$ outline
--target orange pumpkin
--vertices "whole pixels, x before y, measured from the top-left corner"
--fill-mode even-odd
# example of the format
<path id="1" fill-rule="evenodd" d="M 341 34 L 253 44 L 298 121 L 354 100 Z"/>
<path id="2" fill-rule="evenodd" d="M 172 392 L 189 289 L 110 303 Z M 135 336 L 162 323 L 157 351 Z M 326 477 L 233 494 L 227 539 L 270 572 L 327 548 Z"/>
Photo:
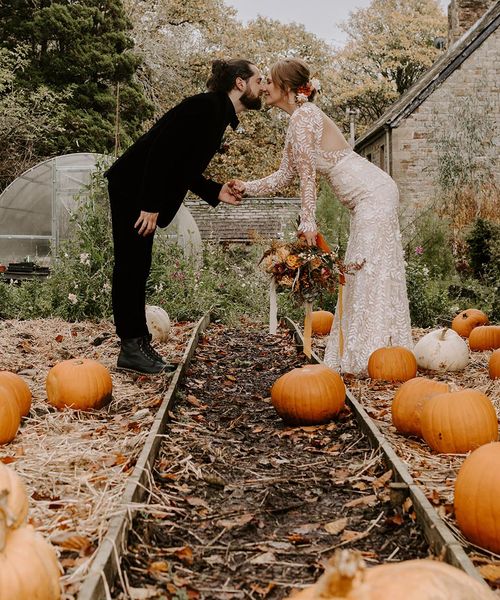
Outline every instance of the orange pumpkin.
<path id="1" fill-rule="evenodd" d="M 489 325 L 491 326 L 480 326 L 473 329 L 469 337 L 469 346 L 471 350 L 480 351 L 497 349 L 500 348 L 500 326 Z"/>
<path id="2" fill-rule="evenodd" d="M 489 359 L 489 377 L 492 379 L 500 378 L 500 349 L 496 349 L 491 355 Z"/>
<path id="3" fill-rule="evenodd" d="M 26 489 L 22 480 L 15 471 L 0 462 L 0 499 L 2 496 L 6 497 L 6 507 L 8 512 L 9 528 L 16 528 L 25 524 L 28 511 L 28 499 Z"/>
<path id="4" fill-rule="evenodd" d="M 339 374 L 324 365 L 307 365 L 294 369 L 281 377 L 273 384 L 271 391 L 271 397 L 272 403 L 278 414 L 285 422 L 294 425 L 310 425 L 326 423 L 338 414 L 344 406 L 345 396 L 345 386 Z"/>
<path id="5" fill-rule="evenodd" d="M 330 560 L 324 573 L 314 585 L 288 597 L 286 600 L 444 600 L 494 600 L 496 596 L 487 586 L 455 567 L 436 560 L 418 559 L 389 564 L 382 564 L 366 569 L 364 562 L 357 553 L 342 550 L 337 552 L 334 558 Z"/>
<path id="6" fill-rule="evenodd" d="M 425 402 L 422 412 L 421 421 L 423 438 L 432 449 L 440 453 L 465 453 L 487 443 L 498 440 L 498 423 L 495 409 L 487 396 L 478 390 L 466 389 L 460 391 L 450 392 L 436 395 L 430 398 Z"/>
<path id="7" fill-rule="evenodd" d="M 30 389 L 23 379 L 18 375 L 8 371 L 0 371 L 0 386 L 10 390 L 18 403 L 21 416 L 27 416 L 31 407 L 32 395 Z"/>
<path id="8" fill-rule="evenodd" d="M 456 478 L 454 500 L 455 516 L 459 527 L 466 537 L 475 544 L 493 552 L 499 554 L 500 548 L 500 443 L 496 442 L 483 445 L 468 456 L 463 463 Z"/>
<path id="9" fill-rule="evenodd" d="M 99 409 L 111 400 L 112 388 L 112 382 L 110 374 L 106 367 L 97 361 L 86 359 L 70 359 L 57 364 L 49 371 L 46 381 L 47 396 L 49 403 L 59 409 L 66 407 L 82 410 Z"/>
<path id="10" fill-rule="evenodd" d="M 0 444 L 5 444 L 11 442 L 15 437 L 20 425 L 21 419 L 21 415 L 19 410 L 19 406 L 13 394 L 10 389 L 0 386 Z"/>
<path id="11" fill-rule="evenodd" d="M 488 324 L 489 322 L 488 316 L 480 310 L 471 308 L 463 311 L 456 315 L 452 321 L 451 328 L 462 337 L 468 338 L 471 332 L 475 327 Z"/>
<path id="12" fill-rule="evenodd" d="M 5 531 L 4 520 L 0 514 L 0 600 L 60 600 L 61 594 L 59 581 L 60 575 L 58 560 L 54 548 L 38 533 L 29 525 Z"/>
<path id="13" fill-rule="evenodd" d="M 449 392 L 449 388 L 448 384 L 422 377 L 417 377 L 407 381 L 401 385 L 397 391 L 393 400 L 391 410 L 393 424 L 399 432 L 405 435 L 413 435 L 418 437 L 422 437 L 421 420 L 421 415 L 425 401 L 429 398 L 437 394 Z"/>
<path id="14" fill-rule="evenodd" d="M 406 381 L 416 376 L 417 370 L 417 362 L 414 354 L 409 349 L 398 346 L 390 346 L 388 347 L 380 348 L 376 350 L 370 355 L 368 363 L 368 373 L 371 379 L 390 381 Z"/>
<path id="15" fill-rule="evenodd" d="M 330 311 L 318 310 L 316 311 L 312 311 L 311 316 L 311 321 L 312 333 L 320 335 L 325 335 L 329 334 L 333 323 L 334 315 Z"/>

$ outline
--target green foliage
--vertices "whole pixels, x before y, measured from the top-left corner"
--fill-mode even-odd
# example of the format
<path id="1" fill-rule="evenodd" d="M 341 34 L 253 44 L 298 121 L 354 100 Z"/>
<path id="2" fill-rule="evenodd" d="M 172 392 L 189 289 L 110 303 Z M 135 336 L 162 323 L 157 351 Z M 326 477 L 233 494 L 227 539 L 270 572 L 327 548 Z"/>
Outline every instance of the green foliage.
<path id="1" fill-rule="evenodd" d="M 455 274 L 455 262 L 453 254 L 450 228 L 447 220 L 438 216 L 433 205 L 424 210 L 419 210 L 403 231 L 405 255 L 409 261 L 414 255 L 420 256 L 419 261 L 427 267 L 431 278 L 448 279 Z"/>
<path id="2" fill-rule="evenodd" d="M 363 129 L 377 118 L 433 64 L 441 52 L 434 45 L 434 38 L 446 36 L 447 20 L 436 0 L 372 0 L 369 6 L 352 11 L 343 28 L 349 37 L 346 46 L 333 57 L 335 72 L 332 89 L 332 99 L 335 105 L 343 110 L 347 107 L 360 110 L 359 126 Z"/>
<path id="3" fill-rule="evenodd" d="M 19 83 L 18 75 L 23 73 L 29 64 L 27 46 L 19 46 L 9 49 L 0 47 L 0 113 L 2 117 L 0 121 L 0 191 L 21 172 L 33 164 L 33 160 L 36 155 L 36 147 L 40 139 L 48 139 L 63 133 L 66 104 L 72 94 L 69 88 L 64 93 L 56 93 L 43 84 L 34 85 L 28 90 Z"/>
<path id="4" fill-rule="evenodd" d="M 407 289 L 409 302 L 411 320 L 413 327 L 430 327 L 434 326 L 442 321 L 448 321 L 451 317 L 453 311 L 451 302 L 448 295 L 448 284 L 439 279 L 432 279 L 430 270 L 420 256 L 414 255 L 411 259 L 407 261 L 406 268 Z"/>
<path id="5" fill-rule="evenodd" d="M 500 277 L 500 258 L 499 254 L 500 226 L 490 221 L 479 218 L 474 223 L 466 238 L 472 271 L 476 277 L 482 277 L 490 275 Z"/>
<path id="6" fill-rule="evenodd" d="M 349 235 L 350 212 L 335 196 L 330 185 L 326 182 L 322 180 L 318 195 L 316 215 L 319 229 L 331 245 L 338 246 L 340 257 L 344 256 Z"/>
<path id="7" fill-rule="evenodd" d="M 64 131 L 57 131 L 51 136 L 45 136 L 36 141 L 39 153 L 51 154 L 75 151 L 112 151 L 115 143 L 115 117 L 117 102 L 119 106 L 122 144 L 127 145 L 139 135 L 141 122 L 151 114 L 151 105 L 146 101 L 143 91 L 133 79 L 140 60 L 132 53 L 133 42 L 129 32 L 131 27 L 120 0 L 82 0 L 75 2 L 68 0 L 3 0 L 0 10 L 0 37 L 2 46 L 11 49 L 20 44 L 25 44 L 29 51 L 27 55 L 28 64 L 16 76 L 18 85 L 30 91 L 43 84 L 54 93 L 71 92 L 64 120 Z"/>
<path id="8" fill-rule="evenodd" d="M 258 244 L 249 247 L 233 245 L 226 247 L 216 243 L 206 243 L 201 260 L 195 257 L 187 259 L 182 256 L 182 249 L 157 239 L 155 243 L 154 260 L 150 279 L 148 283 L 148 302 L 162 306 L 175 320 L 193 320 L 210 310 L 213 318 L 228 323 L 236 323 L 242 315 L 258 320 L 264 320 L 267 302 L 267 285 L 261 272 L 257 266 L 263 249 Z"/>
<path id="9" fill-rule="evenodd" d="M 480 99 L 482 95 L 480 89 L 475 91 L 462 99 L 459 105 L 450 99 L 451 110 L 445 127 L 440 127 L 436 121 L 434 139 L 437 149 L 437 182 L 442 191 L 454 194 L 461 191 L 465 187 L 479 192 L 482 184 L 491 180 L 497 158 L 497 149 L 494 142 L 495 130 L 495 112 L 493 106 L 489 106 L 487 101 Z M 442 115 L 436 117 L 441 123 Z"/>

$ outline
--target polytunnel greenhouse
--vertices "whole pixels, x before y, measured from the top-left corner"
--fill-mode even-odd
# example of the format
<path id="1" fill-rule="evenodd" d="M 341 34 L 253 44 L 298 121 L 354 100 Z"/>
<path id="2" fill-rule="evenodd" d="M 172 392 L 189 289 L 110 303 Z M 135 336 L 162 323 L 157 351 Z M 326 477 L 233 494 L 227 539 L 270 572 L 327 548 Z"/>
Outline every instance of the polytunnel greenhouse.
<path id="1" fill-rule="evenodd" d="M 76 153 L 56 157 L 43 161 L 26 171 L 12 182 L 0 195 L 0 264 L 28 261 L 47 266 L 56 255 L 59 243 L 67 237 L 70 219 L 91 188 L 91 174 L 100 165 L 106 165 L 110 159 L 104 155 L 92 153 Z M 158 230 L 158 234 L 166 236 L 183 247 L 186 255 L 198 253 L 201 247 L 201 237 L 195 221 L 187 208 L 182 205 L 174 220 L 166 230 Z"/>

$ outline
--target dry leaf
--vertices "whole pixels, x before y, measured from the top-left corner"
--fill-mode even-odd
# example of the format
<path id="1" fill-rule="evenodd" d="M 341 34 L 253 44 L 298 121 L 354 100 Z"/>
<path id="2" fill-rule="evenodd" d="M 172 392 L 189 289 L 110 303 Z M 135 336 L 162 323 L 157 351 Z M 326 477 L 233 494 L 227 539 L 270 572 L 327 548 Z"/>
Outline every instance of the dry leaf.
<path id="1" fill-rule="evenodd" d="M 479 567 L 479 571 L 483 577 L 485 579 L 490 582 L 495 583 L 500 583 L 500 564 L 488 564 Z"/>
<path id="2" fill-rule="evenodd" d="M 355 483 L 351 486 L 355 489 L 362 491 L 366 490 L 368 487 L 369 486 L 365 483 L 361 481 Z"/>
<path id="3" fill-rule="evenodd" d="M 409 512 L 413 505 L 412 501 L 410 497 L 407 497 L 402 506 L 404 512 Z"/>
<path id="4" fill-rule="evenodd" d="M 387 482 L 391 480 L 392 476 L 392 470 L 388 470 L 388 471 L 378 478 L 373 481 L 372 485 L 374 489 L 377 489 L 385 486 Z"/>
<path id="5" fill-rule="evenodd" d="M 186 496 L 185 500 L 189 505 L 194 506 L 202 506 L 206 508 L 210 508 L 206 501 L 201 498 L 192 496 Z"/>
<path id="6" fill-rule="evenodd" d="M 363 532 L 349 530 L 345 529 L 341 537 L 341 540 L 346 542 L 351 541 L 352 541 L 363 535 Z"/>
<path id="7" fill-rule="evenodd" d="M 359 498 L 353 500 L 349 502 L 344 505 L 345 507 L 350 508 L 358 506 L 372 506 L 376 504 L 378 500 L 376 495 L 369 495 L 367 496 L 363 496 Z"/>
<path id="8" fill-rule="evenodd" d="M 254 515 L 250 513 L 247 513 L 233 519 L 224 519 L 217 521 L 216 525 L 228 529 L 232 529 L 236 527 L 241 527 L 245 525 L 254 519 Z"/>
<path id="9" fill-rule="evenodd" d="M 344 530 L 348 523 L 348 518 L 341 518 L 334 521 L 325 524 L 324 529 L 329 533 L 333 535 L 337 535 Z"/>
<path id="10" fill-rule="evenodd" d="M 274 582 L 270 582 L 267 586 L 267 587 L 264 588 L 256 584 L 251 584 L 250 587 L 253 592 L 257 593 L 260 597 L 265 598 L 266 598 L 271 591 L 277 586 Z"/>
<path id="11" fill-rule="evenodd" d="M 192 394 L 190 394 L 186 396 L 186 398 L 187 402 L 192 405 L 198 408 L 205 408 L 208 406 L 202 402 Z"/>
<path id="12" fill-rule="evenodd" d="M 184 547 L 177 549 L 174 551 L 174 555 L 178 558 L 183 562 L 189 565 L 191 565 L 194 561 L 192 549 L 188 546 L 184 546 Z"/>
<path id="13" fill-rule="evenodd" d="M 312 523 L 310 524 L 305 524 L 293 530 L 293 533 L 304 534 L 312 532 L 317 530 L 321 527 L 321 523 Z"/>
<path id="14" fill-rule="evenodd" d="M 59 343 L 62 342 L 64 338 L 63 335 L 60 334 L 55 337 L 55 341 Z"/>
<path id="15" fill-rule="evenodd" d="M 51 537 L 51 542 L 55 545 L 68 550 L 73 550 L 85 555 L 90 553 L 92 550 L 92 542 L 89 538 L 73 533 L 66 533 Z"/>
<path id="16" fill-rule="evenodd" d="M 0 457 L 0 462 L 5 464 L 9 464 L 13 462 L 15 462 L 16 458 L 11 456 L 7 456 L 5 457 Z"/>
<path id="17" fill-rule="evenodd" d="M 252 564 L 267 564 L 275 562 L 275 555 L 271 552 L 265 552 L 265 553 L 257 555 L 249 561 Z"/>
<path id="18" fill-rule="evenodd" d="M 404 521 L 403 517 L 399 514 L 394 515 L 386 518 L 386 522 L 398 526 L 402 525 Z"/>
<path id="19" fill-rule="evenodd" d="M 151 563 L 150 563 L 148 567 L 148 571 L 153 574 L 156 572 L 164 573 L 169 571 L 169 565 L 167 562 L 163 561 L 155 561 Z"/>

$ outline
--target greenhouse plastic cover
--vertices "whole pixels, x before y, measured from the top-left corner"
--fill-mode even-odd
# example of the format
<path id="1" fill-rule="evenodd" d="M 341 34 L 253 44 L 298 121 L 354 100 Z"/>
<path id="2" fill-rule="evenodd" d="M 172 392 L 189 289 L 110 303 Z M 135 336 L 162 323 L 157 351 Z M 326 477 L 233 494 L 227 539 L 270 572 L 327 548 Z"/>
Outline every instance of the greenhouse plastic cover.
<path id="1" fill-rule="evenodd" d="M 91 182 L 91 174 L 99 164 L 108 164 L 110 159 L 103 155 L 91 153 L 76 153 L 60 156 L 46 160 L 29 169 L 13 181 L 0 195 L 0 263 L 14 262 L 27 260 L 42 264 L 49 264 L 52 256 L 56 253 L 60 241 L 67 237 L 70 218 L 78 207 L 78 199 L 84 198 Z M 174 220 L 163 234 L 183 247 L 186 255 L 197 254 L 201 248 L 201 237 L 195 221 L 187 208 L 182 205 Z"/>

